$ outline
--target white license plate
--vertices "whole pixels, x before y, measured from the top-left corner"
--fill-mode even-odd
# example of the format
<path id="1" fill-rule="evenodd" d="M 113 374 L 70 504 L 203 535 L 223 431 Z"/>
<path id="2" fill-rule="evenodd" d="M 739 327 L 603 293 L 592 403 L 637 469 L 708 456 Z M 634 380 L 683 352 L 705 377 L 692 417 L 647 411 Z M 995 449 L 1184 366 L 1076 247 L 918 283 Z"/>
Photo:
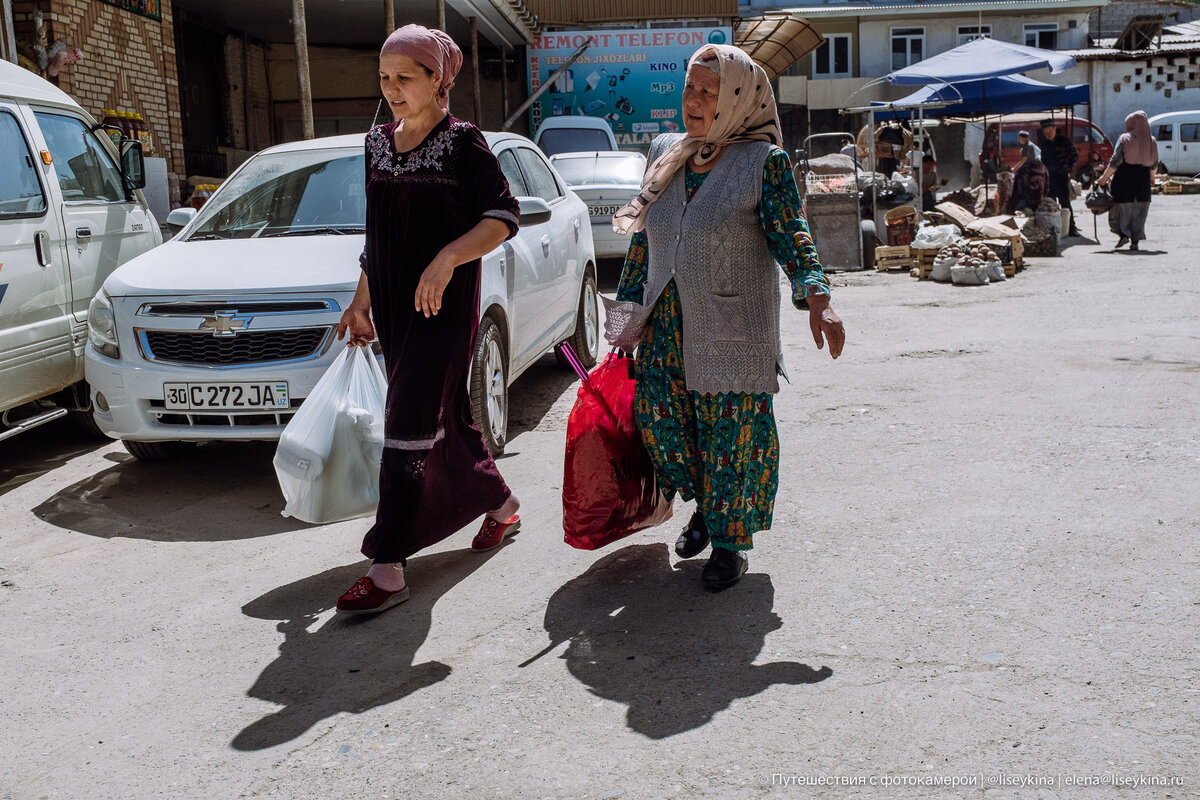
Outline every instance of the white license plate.
<path id="1" fill-rule="evenodd" d="M 598 218 L 611 217 L 617 213 L 623 205 L 589 205 L 589 212 L 591 217 Z"/>
<path id="2" fill-rule="evenodd" d="M 264 382 L 211 383 L 164 383 L 164 407 L 168 410 L 214 410 L 221 411 L 286 409 L 290 407 L 288 382 Z"/>

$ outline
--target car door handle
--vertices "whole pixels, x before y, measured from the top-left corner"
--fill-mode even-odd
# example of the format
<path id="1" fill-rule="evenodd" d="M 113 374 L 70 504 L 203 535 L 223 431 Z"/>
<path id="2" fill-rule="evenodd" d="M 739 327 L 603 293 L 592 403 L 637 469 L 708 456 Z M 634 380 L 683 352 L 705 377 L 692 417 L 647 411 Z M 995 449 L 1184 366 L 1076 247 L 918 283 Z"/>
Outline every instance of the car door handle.
<path id="1" fill-rule="evenodd" d="M 82 227 L 76 229 L 75 233 L 77 238 L 81 239 L 90 238 L 91 236 L 91 232 L 90 228 Z"/>
<path id="2" fill-rule="evenodd" d="M 550 253 L 551 244 L 551 240 L 548 234 L 541 237 L 541 242 L 542 248 L 544 255 L 548 257 Z"/>
<path id="3" fill-rule="evenodd" d="M 38 231 L 35 236 L 35 248 L 39 265 L 45 267 L 51 263 L 49 241 L 48 234 L 44 231 Z"/>

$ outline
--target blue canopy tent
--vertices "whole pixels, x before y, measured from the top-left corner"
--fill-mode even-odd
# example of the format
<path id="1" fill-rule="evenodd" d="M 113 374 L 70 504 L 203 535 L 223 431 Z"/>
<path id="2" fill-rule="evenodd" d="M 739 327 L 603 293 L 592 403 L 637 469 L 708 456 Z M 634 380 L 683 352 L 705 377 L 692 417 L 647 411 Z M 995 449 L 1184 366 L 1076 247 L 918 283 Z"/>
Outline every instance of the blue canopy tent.
<path id="1" fill-rule="evenodd" d="M 864 86 L 861 90 L 880 83 L 902 86 L 922 86 L 927 88 L 894 103 L 873 103 L 865 109 L 854 109 L 868 112 L 868 126 L 873 129 L 878 114 L 895 114 L 884 109 L 906 104 L 910 107 L 901 116 L 922 118 L 928 110 L 939 116 L 985 116 L 989 114 L 1016 113 L 1022 110 L 1040 110 L 1075 103 L 1069 98 L 1081 96 L 1079 87 L 1087 98 L 1079 102 L 1090 102 L 1089 86 L 1054 87 L 1017 74 L 1044 68 L 1055 74 L 1074 68 L 1076 61 L 1074 57 L 1057 52 L 988 38 L 971 40 L 952 49 L 895 71 Z M 916 98 L 926 92 L 939 95 L 920 102 Z M 1037 108 L 1031 108 L 1017 99 L 1022 95 Z M 993 95 L 994 91 L 1002 92 L 1006 102 Z M 968 105 L 974 108 L 974 114 L 963 112 Z M 921 168 L 917 165 L 918 185 Z M 948 110 L 957 106 L 957 111 Z"/>
<path id="2" fill-rule="evenodd" d="M 1063 72 L 1075 66 L 1075 57 L 1052 51 L 981 37 L 886 75 L 880 81 L 891 84 L 923 86 L 938 83 L 959 83 L 1015 74 L 1044 68 L 1055 74 Z"/>
<path id="3" fill-rule="evenodd" d="M 891 102 L 875 101 L 870 104 L 878 109 L 874 115 L 876 120 L 911 118 L 920 113 L 926 117 L 971 117 L 984 114 L 1003 114 L 1035 112 L 1090 102 L 1090 84 L 1077 84 L 1058 86 L 1044 83 L 1022 75 L 1006 75 L 949 84 L 944 82 L 928 85 L 905 97 Z"/>

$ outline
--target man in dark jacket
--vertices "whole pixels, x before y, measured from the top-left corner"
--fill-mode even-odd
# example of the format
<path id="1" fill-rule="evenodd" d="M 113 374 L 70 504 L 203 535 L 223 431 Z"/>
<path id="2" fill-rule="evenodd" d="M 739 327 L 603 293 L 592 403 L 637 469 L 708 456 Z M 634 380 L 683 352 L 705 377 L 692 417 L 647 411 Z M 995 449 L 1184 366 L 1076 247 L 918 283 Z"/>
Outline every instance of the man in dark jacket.
<path id="1" fill-rule="evenodd" d="M 1078 159 L 1078 152 L 1069 136 L 1060 134 L 1053 119 L 1041 120 L 1040 144 L 1042 153 L 1042 161 L 1048 173 L 1047 195 L 1056 199 L 1062 207 L 1070 210 L 1070 226 L 1068 236 L 1081 236 L 1076 225 L 1070 198 L 1070 182 L 1072 172 Z"/>

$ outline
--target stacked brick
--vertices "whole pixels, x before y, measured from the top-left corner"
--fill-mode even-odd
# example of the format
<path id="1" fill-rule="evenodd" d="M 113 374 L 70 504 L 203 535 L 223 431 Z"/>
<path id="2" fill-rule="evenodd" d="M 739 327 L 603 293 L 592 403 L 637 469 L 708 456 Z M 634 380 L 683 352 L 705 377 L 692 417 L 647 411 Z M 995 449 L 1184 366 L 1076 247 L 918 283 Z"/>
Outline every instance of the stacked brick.
<path id="1" fill-rule="evenodd" d="M 141 113 L 153 137 L 155 155 L 167 159 L 168 171 L 181 180 L 185 171 L 176 55 L 170 2 L 162 2 L 162 20 L 158 21 L 97 0 L 12 0 L 17 41 L 35 41 L 34 14 L 41 11 L 49 43 L 62 38 L 69 46 L 81 48 L 85 58 L 51 79 L 99 120 L 105 107 Z M 172 202 L 179 202 L 176 181 L 172 181 Z"/>

